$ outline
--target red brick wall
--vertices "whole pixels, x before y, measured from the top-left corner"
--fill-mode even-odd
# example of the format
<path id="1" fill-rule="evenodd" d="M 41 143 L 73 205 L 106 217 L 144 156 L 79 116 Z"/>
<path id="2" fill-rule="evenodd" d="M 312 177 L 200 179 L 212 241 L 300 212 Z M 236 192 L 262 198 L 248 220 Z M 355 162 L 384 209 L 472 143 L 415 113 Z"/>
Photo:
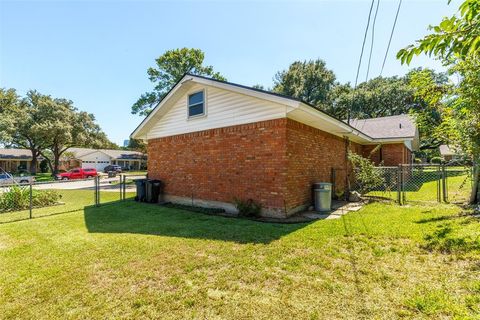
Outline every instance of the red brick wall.
<path id="1" fill-rule="evenodd" d="M 378 145 L 367 145 L 363 146 L 363 156 L 369 158 L 377 164 L 379 164 L 383 161 L 383 166 L 397 166 L 400 164 L 407 164 L 411 162 L 411 151 L 402 143 L 395 144 L 384 144 L 374 152 L 372 152 Z"/>
<path id="2" fill-rule="evenodd" d="M 261 203 L 264 208 L 274 209 L 280 215 L 300 206 L 311 204 L 311 187 L 314 182 L 331 182 L 332 167 L 336 169 L 336 183 L 337 191 L 343 191 L 345 187 L 346 174 L 351 171 L 346 169 L 345 139 L 286 118 L 235 126 L 149 140 L 148 145 L 148 168 L 149 178 L 159 179 L 165 182 L 165 194 L 183 197 L 232 203 L 234 198 L 245 199 L 253 199 Z M 383 145 L 382 149 L 385 165 L 395 165 L 405 162 L 408 157 L 408 151 L 403 144 Z M 349 149 L 364 155 L 372 147 L 349 143 Z"/>
<path id="3" fill-rule="evenodd" d="M 314 182 L 331 182 L 332 167 L 336 169 L 336 183 L 337 191 L 344 191 L 345 187 L 345 176 L 347 171 L 346 164 L 346 143 L 344 139 L 312 127 L 291 120 L 287 121 L 287 145 L 288 163 L 287 184 L 288 182 L 286 201 L 288 209 L 292 209 L 312 202 L 312 194 L 311 187 Z M 361 146 L 351 142 L 348 145 L 350 150 L 361 154 Z"/>
<path id="4" fill-rule="evenodd" d="M 286 192 L 286 176 L 287 166 L 286 143 L 286 118 L 249 124 L 229 127 L 149 140 L 148 145 L 148 170 L 149 178 L 159 179 L 165 182 L 165 193 L 178 196 L 232 203 L 235 197 L 242 199 L 247 199 L 251 198 L 260 202 L 264 207 L 284 209 L 284 196 Z"/>

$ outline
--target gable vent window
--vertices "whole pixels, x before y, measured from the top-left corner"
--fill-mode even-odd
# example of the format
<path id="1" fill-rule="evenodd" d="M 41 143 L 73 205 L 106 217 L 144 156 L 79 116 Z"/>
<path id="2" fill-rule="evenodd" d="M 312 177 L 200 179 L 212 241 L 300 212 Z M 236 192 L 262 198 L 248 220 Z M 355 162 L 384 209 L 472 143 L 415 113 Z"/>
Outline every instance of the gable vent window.
<path id="1" fill-rule="evenodd" d="M 188 117 L 193 117 L 205 115 L 205 106 L 204 95 L 204 91 L 200 91 L 189 95 L 188 98 Z"/>

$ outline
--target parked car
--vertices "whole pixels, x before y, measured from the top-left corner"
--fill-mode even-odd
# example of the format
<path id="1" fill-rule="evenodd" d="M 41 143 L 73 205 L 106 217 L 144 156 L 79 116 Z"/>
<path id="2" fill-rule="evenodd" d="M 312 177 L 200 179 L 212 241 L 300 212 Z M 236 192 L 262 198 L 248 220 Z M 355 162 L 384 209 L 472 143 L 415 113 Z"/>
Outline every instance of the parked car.
<path id="1" fill-rule="evenodd" d="M 122 171 L 122 167 L 118 165 L 109 165 L 104 168 L 104 173 L 113 172 L 121 173 Z"/>
<path id="2" fill-rule="evenodd" d="M 33 176 L 13 176 L 12 174 L 4 172 L 5 173 L 0 173 L 0 185 L 24 184 L 34 183 L 35 179 Z"/>
<path id="3" fill-rule="evenodd" d="M 93 178 L 98 175 L 97 174 L 97 170 L 93 168 L 76 168 L 66 172 L 56 175 L 56 179 L 61 180 L 86 179 Z"/>

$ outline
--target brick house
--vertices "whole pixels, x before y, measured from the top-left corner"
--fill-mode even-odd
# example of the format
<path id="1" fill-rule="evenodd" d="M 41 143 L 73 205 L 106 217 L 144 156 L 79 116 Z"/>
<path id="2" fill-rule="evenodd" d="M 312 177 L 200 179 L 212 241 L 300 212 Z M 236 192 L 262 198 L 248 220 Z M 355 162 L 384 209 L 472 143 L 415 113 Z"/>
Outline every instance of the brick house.
<path id="1" fill-rule="evenodd" d="M 32 159 L 32 154 L 30 150 L 26 149 L 4 148 L 0 148 L 0 172 L 4 171 L 9 172 L 15 173 L 21 171 L 25 171 L 30 170 L 30 167 Z M 38 172 L 39 168 L 39 164 L 43 157 L 39 156 L 37 160 L 36 169 Z"/>
<path id="2" fill-rule="evenodd" d="M 186 74 L 143 121 L 130 136 L 135 139 L 142 139 L 148 142 L 148 177 L 162 180 L 165 185 L 165 200 L 196 205 L 222 207 L 229 212 L 234 212 L 233 199 L 254 199 L 262 204 L 264 215 L 286 217 L 311 205 L 311 186 L 313 182 L 330 181 L 332 169 L 338 169 L 337 179 L 346 183 L 346 175 L 349 170 L 346 158 L 347 150 L 370 156 L 377 162 L 390 166 L 411 162 L 411 152 L 418 146 L 418 131 L 409 116 L 388 117 L 383 119 L 353 120 L 350 125 L 327 114 L 302 101 L 292 98 L 227 82 Z M 344 183 L 336 188 L 346 188 Z"/>

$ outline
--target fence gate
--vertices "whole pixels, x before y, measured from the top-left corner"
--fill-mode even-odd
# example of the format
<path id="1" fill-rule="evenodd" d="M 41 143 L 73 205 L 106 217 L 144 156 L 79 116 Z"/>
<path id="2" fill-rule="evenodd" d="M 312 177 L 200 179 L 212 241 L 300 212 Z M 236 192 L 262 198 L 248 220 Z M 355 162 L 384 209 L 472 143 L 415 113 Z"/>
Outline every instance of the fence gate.
<path id="1" fill-rule="evenodd" d="M 443 176 L 444 172 L 442 166 L 438 165 L 403 165 L 399 167 L 401 179 L 401 196 L 400 203 L 402 204 L 410 202 L 417 203 L 440 202 L 445 201 L 446 195 L 445 181 Z"/>
<path id="2" fill-rule="evenodd" d="M 444 166 L 445 188 L 445 201 L 452 203 L 464 203 L 468 201 L 470 197 L 471 192 L 473 185 L 473 167 L 469 166 Z"/>

